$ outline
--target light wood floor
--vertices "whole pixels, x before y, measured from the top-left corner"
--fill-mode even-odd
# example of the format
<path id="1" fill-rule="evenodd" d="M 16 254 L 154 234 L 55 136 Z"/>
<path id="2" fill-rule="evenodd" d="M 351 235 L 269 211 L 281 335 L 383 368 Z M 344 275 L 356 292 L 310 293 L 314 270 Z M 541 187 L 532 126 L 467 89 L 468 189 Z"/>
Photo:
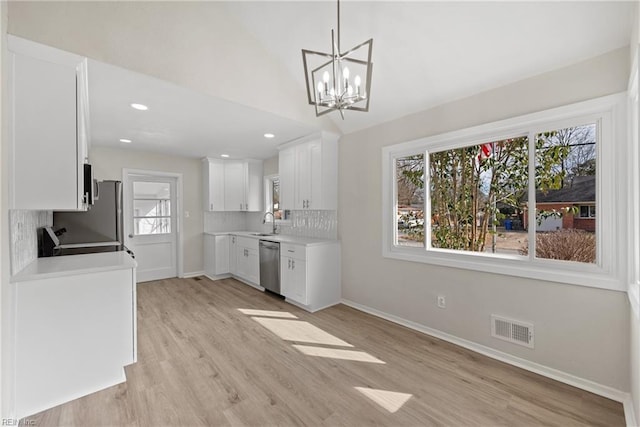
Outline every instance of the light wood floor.
<path id="1" fill-rule="evenodd" d="M 127 382 L 28 418 L 38 426 L 68 425 L 87 426 L 112 425 L 151 426 L 242 425 L 379 426 L 481 425 L 492 426 L 557 425 L 624 425 L 623 408 L 620 404 L 505 364 L 341 305 L 311 314 L 231 279 L 214 282 L 204 279 L 175 279 L 144 283 L 138 286 L 138 363 L 126 368 Z M 286 341 L 264 326 L 275 322 L 258 321 L 237 309 L 254 309 L 287 312 L 333 336 L 354 347 Z M 293 344 L 368 353 L 385 364 L 311 356 L 295 349 Z M 409 394 L 410 399 L 393 414 L 355 388 L 360 387 Z M 308 341 L 323 335 L 308 325 L 305 331 L 296 332 L 295 323 L 279 322 L 286 324 L 282 333 L 299 333 L 298 339 Z"/>

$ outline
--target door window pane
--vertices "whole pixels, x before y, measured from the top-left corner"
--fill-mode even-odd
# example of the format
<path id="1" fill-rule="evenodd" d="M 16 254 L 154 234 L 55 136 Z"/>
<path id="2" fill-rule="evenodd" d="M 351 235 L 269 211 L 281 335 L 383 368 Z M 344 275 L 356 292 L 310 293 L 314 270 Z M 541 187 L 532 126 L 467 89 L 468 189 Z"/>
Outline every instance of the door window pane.
<path id="1" fill-rule="evenodd" d="M 138 181 L 133 183 L 133 191 L 134 195 L 133 206 L 134 235 L 164 234 L 171 233 L 171 187 L 169 183 L 159 182 L 142 182 Z"/>
<path id="2" fill-rule="evenodd" d="M 558 129 L 536 135 L 536 221 L 534 225 L 536 232 L 536 258 L 552 259 L 592 263 L 596 262 L 596 164 L 597 124 L 588 124 L 580 126 Z"/>

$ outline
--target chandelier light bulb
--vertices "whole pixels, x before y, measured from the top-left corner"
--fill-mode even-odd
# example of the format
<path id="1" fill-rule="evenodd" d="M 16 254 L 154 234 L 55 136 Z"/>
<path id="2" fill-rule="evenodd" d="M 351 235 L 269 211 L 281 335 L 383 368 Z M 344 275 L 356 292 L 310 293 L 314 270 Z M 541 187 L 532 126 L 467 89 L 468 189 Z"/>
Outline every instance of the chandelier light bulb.
<path id="1" fill-rule="evenodd" d="M 353 93 L 353 88 L 350 84 L 347 89 L 347 92 L 350 97 Z"/>
<path id="2" fill-rule="evenodd" d="M 318 82 L 317 88 L 318 94 L 318 100 L 321 100 L 322 98 L 323 84 L 322 82 Z"/>
<path id="3" fill-rule="evenodd" d="M 356 75 L 354 82 L 355 82 L 356 90 L 356 94 L 359 95 L 360 95 L 361 79 L 362 78 L 358 75 Z"/>
<path id="4" fill-rule="evenodd" d="M 330 77 L 328 71 L 325 71 L 323 74 L 323 81 L 326 85 L 329 81 Z"/>
<path id="5" fill-rule="evenodd" d="M 348 79 L 350 75 L 350 73 L 348 67 L 344 67 L 343 70 L 343 77 L 346 79 Z"/>

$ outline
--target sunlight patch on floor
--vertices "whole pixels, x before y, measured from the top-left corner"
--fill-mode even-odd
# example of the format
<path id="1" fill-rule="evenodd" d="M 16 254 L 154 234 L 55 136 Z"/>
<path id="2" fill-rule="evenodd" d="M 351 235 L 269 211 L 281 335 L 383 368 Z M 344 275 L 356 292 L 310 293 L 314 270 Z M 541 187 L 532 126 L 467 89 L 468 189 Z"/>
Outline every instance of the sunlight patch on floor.
<path id="1" fill-rule="evenodd" d="M 340 339 L 305 321 L 269 318 L 251 317 L 256 321 L 284 340 L 317 344 L 341 346 L 346 347 L 353 347 L 352 345 Z"/>
<path id="2" fill-rule="evenodd" d="M 385 364 L 385 362 L 365 352 L 361 351 L 328 348 L 311 346 L 297 345 L 292 346 L 305 355 L 336 359 L 358 361 L 372 363 Z"/>
<path id="3" fill-rule="evenodd" d="M 389 412 L 394 413 L 400 409 L 412 396 L 412 394 L 403 393 L 384 390 L 375 389 L 360 387 L 356 387 L 354 388 Z"/>
<path id="4" fill-rule="evenodd" d="M 241 313 L 251 316 L 263 316 L 267 317 L 288 318 L 296 319 L 298 317 L 288 312 L 274 311 L 265 310 L 251 309 L 238 309 Z"/>

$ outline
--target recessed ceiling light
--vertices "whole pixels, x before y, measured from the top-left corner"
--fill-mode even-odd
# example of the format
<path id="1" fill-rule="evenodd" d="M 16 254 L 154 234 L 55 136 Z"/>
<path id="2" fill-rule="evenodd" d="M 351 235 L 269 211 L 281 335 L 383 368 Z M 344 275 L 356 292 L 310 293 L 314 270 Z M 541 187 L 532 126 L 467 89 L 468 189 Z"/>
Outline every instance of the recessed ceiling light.
<path id="1" fill-rule="evenodd" d="M 275 135 L 271 133 L 266 133 L 265 132 L 264 137 L 270 139 L 275 137 Z"/>
<path id="2" fill-rule="evenodd" d="M 135 103 L 131 103 L 133 104 L 130 104 L 132 108 L 143 111 L 148 110 L 148 108 L 146 105 Z"/>
<path id="3" fill-rule="evenodd" d="M 132 140 L 123 138 L 119 140 L 120 142 L 127 143 L 132 143 Z"/>
<path id="4" fill-rule="evenodd" d="M 223 158 L 228 158 L 231 157 L 227 154 L 221 154 L 220 156 Z"/>

